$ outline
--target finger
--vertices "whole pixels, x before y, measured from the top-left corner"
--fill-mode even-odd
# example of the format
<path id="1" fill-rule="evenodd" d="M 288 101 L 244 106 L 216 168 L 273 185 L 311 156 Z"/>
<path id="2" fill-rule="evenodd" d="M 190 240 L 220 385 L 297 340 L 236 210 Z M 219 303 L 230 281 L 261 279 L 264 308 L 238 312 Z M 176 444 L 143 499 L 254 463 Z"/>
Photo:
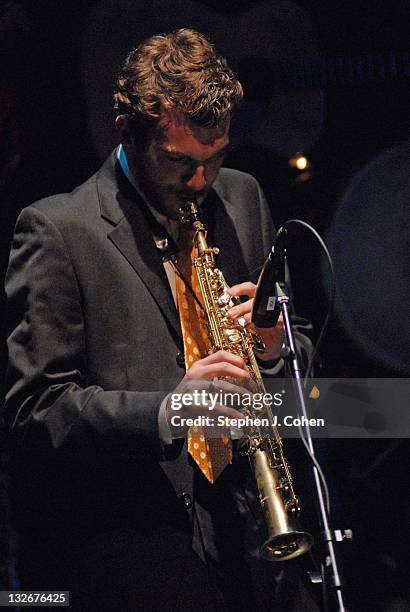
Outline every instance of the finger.
<path id="1" fill-rule="evenodd" d="M 224 406 L 220 406 L 215 416 L 216 416 L 215 422 L 217 423 L 217 426 L 211 427 L 208 436 L 220 438 L 221 436 L 225 436 L 232 439 L 232 434 L 234 431 L 232 428 L 232 423 L 237 423 L 241 421 L 244 417 L 240 412 L 231 409 Z M 237 435 L 234 437 L 243 437 Z"/>
<path id="2" fill-rule="evenodd" d="M 240 368 L 226 361 L 217 361 L 219 362 L 208 364 L 202 364 L 195 369 L 191 368 L 187 374 L 188 378 L 210 379 L 224 377 L 228 377 L 232 379 L 244 380 L 249 378 L 250 374 L 246 368 Z"/>
<path id="3" fill-rule="evenodd" d="M 208 390 L 209 393 L 219 393 L 219 392 L 227 394 L 232 394 L 236 393 L 242 395 L 249 394 L 249 388 L 241 385 L 240 382 L 242 381 L 235 382 L 237 381 L 229 381 L 225 379 L 217 379 L 219 380 L 214 380 L 212 384 L 214 390 Z"/>
<path id="4" fill-rule="evenodd" d="M 240 317 L 248 313 L 251 313 L 253 305 L 253 298 L 247 301 L 236 305 L 228 310 L 228 314 L 230 317 L 235 319 Z"/>
<path id="5" fill-rule="evenodd" d="M 207 422 L 203 428 L 204 435 L 208 438 L 220 438 L 223 436 L 231 437 L 231 430 L 230 421 L 233 419 L 237 420 L 239 419 L 243 419 L 243 415 L 238 411 L 229 407 L 219 404 L 215 407 L 215 411 L 212 413 L 211 420 Z"/>
<path id="6" fill-rule="evenodd" d="M 191 368 L 195 367 L 195 365 L 202 364 L 206 365 L 213 364 L 220 362 L 227 362 L 239 368 L 246 369 L 245 361 L 239 356 L 222 349 L 219 350 L 196 362 Z"/>
<path id="7" fill-rule="evenodd" d="M 244 420 L 244 414 L 236 410 L 220 405 L 222 406 L 218 406 L 218 410 L 216 414 L 217 418 L 218 426 L 210 428 L 208 436 L 217 437 L 219 438 L 221 435 L 225 435 L 229 438 L 234 439 L 242 438 L 244 434 L 242 430 L 238 428 L 238 424 L 241 424 Z M 223 420 L 221 421 L 221 416 Z"/>
<path id="8" fill-rule="evenodd" d="M 251 324 L 252 314 L 252 312 L 251 311 L 243 313 L 241 316 L 239 316 L 237 320 L 241 320 L 241 324 L 242 324 L 242 320 L 244 320 L 246 326 L 250 324 Z"/>
<path id="9" fill-rule="evenodd" d="M 255 392 L 255 387 L 251 382 L 252 379 L 248 379 L 246 387 L 239 384 L 232 383 L 225 380 L 219 380 L 213 383 L 211 387 L 203 388 L 203 381 L 198 381 L 194 380 L 188 381 L 183 390 L 183 396 L 186 404 L 193 407 L 194 411 L 198 408 L 205 408 L 208 410 L 214 407 L 217 402 L 225 405 L 236 406 L 240 405 L 243 397 L 251 395 Z M 179 399 L 180 395 L 175 396 Z"/>
<path id="10" fill-rule="evenodd" d="M 250 385 L 249 379 L 246 380 L 246 387 L 240 384 L 241 381 L 228 381 L 224 379 L 219 380 L 213 379 L 211 387 L 209 381 L 199 380 L 191 379 L 193 380 L 187 380 L 183 390 L 184 396 L 192 395 L 192 398 L 195 393 L 200 395 L 202 405 L 207 406 L 209 405 L 209 400 L 214 398 L 217 396 L 222 397 L 226 394 L 229 394 L 229 397 L 234 396 L 242 396 L 250 393 L 251 388 L 253 393 L 254 387 Z"/>
<path id="11" fill-rule="evenodd" d="M 250 297 L 254 296 L 256 289 L 256 285 L 248 280 L 247 282 L 241 283 L 233 286 L 228 289 L 228 293 L 233 296 L 237 296 L 246 295 Z"/>

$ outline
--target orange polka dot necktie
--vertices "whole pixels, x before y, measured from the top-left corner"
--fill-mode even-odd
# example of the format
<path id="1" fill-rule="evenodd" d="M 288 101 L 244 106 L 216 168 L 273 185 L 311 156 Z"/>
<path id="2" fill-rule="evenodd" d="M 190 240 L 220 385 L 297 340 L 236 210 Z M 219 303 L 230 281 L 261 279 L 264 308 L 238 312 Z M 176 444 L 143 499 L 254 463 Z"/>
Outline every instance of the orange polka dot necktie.
<path id="1" fill-rule="evenodd" d="M 202 298 L 196 271 L 194 265 L 194 257 L 198 256 L 195 245 L 191 251 L 186 250 L 180 253 L 176 276 L 176 293 L 184 344 L 185 366 L 187 371 L 194 362 L 208 355 L 211 345 L 208 334 L 206 315 L 201 306 Z M 204 432 L 201 426 L 190 427 L 188 434 L 188 451 L 208 480 L 213 483 L 232 459 L 232 448 L 231 441 L 227 436 L 208 438 L 204 437 Z"/>

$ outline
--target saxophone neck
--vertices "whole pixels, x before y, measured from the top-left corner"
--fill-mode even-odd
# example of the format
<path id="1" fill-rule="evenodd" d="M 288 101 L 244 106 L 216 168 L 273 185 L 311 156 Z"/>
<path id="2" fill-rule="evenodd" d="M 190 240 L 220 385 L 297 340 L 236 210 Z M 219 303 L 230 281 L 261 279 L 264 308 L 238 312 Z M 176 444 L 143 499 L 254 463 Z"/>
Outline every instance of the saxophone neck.
<path id="1" fill-rule="evenodd" d="M 209 248 L 206 238 L 207 234 L 200 215 L 200 207 L 196 201 L 187 201 L 180 210 L 182 215 L 181 220 L 182 223 L 190 223 L 192 228 L 195 232 L 194 242 L 197 247 L 199 256 L 208 255 L 213 259 L 213 255 L 218 253 L 220 249 L 214 248 Z"/>

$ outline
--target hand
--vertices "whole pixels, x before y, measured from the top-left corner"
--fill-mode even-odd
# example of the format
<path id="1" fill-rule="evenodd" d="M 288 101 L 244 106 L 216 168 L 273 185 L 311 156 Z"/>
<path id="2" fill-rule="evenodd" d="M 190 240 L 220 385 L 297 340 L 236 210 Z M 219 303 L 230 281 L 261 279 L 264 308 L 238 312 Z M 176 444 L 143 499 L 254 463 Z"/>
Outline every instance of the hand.
<path id="1" fill-rule="evenodd" d="M 284 338 L 284 327 L 282 315 L 281 314 L 275 327 L 267 328 L 257 328 L 251 321 L 251 317 L 254 298 L 256 291 L 256 285 L 251 282 L 245 282 L 231 287 L 227 290 L 231 296 L 249 296 L 249 300 L 240 304 L 236 305 L 227 312 L 234 319 L 244 317 L 247 326 L 254 330 L 262 339 L 266 347 L 266 352 L 258 352 L 258 358 L 264 361 L 271 361 L 280 358 L 280 354 Z"/>
<path id="2" fill-rule="evenodd" d="M 172 393 L 168 400 L 165 413 L 170 427 L 173 438 L 184 437 L 189 429 L 188 425 L 174 425 L 171 416 L 179 415 L 178 423 L 183 423 L 185 419 L 201 416 L 211 416 L 216 420 L 219 415 L 236 419 L 242 416 L 238 410 L 221 403 L 215 403 L 220 394 L 233 393 L 235 398 L 252 392 L 252 380 L 243 359 L 224 350 L 220 350 L 194 363 L 190 368 L 180 383 Z M 211 435 L 215 436 L 215 428 Z M 227 377 L 233 382 L 227 381 Z"/>

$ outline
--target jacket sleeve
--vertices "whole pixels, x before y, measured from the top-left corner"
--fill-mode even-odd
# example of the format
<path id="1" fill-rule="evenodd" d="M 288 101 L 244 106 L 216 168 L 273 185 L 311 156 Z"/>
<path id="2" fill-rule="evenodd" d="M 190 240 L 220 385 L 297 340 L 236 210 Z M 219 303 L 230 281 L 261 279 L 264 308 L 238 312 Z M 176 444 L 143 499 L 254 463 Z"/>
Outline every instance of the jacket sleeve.
<path id="1" fill-rule="evenodd" d="M 17 222 L 6 280 L 9 365 L 6 378 L 5 422 L 20 446 L 25 450 L 57 449 L 74 453 L 86 452 L 107 447 L 119 447 L 123 450 L 140 448 L 162 455 L 163 447 L 158 437 L 158 410 L 165 393 L 149 392 L 145 393 L 122 390 L 105 390 L 99 386 L 87 383 L 87 347 L 81 296 L 75 272 L 60 232 L 54 223 L 40 210 L 33 206 L 23 210 Z"/>

